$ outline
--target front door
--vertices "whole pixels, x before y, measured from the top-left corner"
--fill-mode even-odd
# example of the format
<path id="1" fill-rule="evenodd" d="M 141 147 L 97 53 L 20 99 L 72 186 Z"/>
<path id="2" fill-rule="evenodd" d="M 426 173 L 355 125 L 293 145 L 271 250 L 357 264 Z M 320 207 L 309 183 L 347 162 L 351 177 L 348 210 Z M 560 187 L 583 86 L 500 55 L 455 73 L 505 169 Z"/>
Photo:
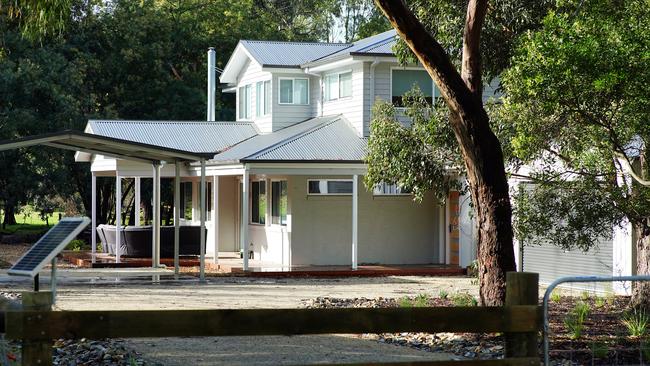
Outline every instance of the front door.
<path id="1" fill-rule="evenodd" d="M 448 205 L 449 215 L 449 221 L 448 225 L 449 235 L 449 264 L 455 265 L 459 265 L 460 243 L 459 220 L 460 213 L 459 202 L 459 191 L 452 191 L 449 195 Z"/>

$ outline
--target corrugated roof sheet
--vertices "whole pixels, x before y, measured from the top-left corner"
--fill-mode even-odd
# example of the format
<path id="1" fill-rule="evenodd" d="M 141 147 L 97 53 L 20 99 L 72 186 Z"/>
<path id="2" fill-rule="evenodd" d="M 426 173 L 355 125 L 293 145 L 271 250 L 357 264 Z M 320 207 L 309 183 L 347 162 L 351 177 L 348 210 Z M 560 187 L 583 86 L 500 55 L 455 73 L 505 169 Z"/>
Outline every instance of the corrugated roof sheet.
<path id="1" fill-rule="evenodd" d="M 257 135 L 257 130 L 252 122 L 217 122 L 195 121 L 135 121 L 113 120 L 90 120 L 89 124 L 93 134 L 185 151 L 199 153 L 215 153 Z"/>
<path id="2" fill-rule="evenodd" d="M 261 41 L 242 40 L 241 43 L 256 61 L 265 66 L 279 66 L 296 67 L 302 64 L 328 55 L 350 46 L 349 44 L 339 43 L 327 43 L 293 42 Z"/>
<path id="3" fill-rule="evenodd" d="M 395 30 L 391 30 L 366 38 L 357 41 L 345 48 L 338 51 L 338 52 L 320 57 L 314 57 L 309 63 L 322 63 L 334 60 L 348 56 L 352 54 L 393 54 L 392 47 L 397 42 L 397 35 Z"/>
<path id="4" fill-rule="evenodd" d="M 366 147 L 366 141 L 358 137 L 355 131 L 342 116 L 326 116 L 313 118 L 270 134 L 256 136 L 242 142 L 215 156 L 214 162 L 228 162 L 278 160 L 321 161 L 362 161 L 364 156 Z"/>

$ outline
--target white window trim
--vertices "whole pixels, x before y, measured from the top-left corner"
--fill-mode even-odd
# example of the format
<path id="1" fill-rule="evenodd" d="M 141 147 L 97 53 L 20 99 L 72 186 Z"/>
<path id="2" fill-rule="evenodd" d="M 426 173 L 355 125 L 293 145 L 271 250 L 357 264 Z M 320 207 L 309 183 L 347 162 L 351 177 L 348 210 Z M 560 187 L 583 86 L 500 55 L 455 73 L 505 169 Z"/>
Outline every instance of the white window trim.
<path id="1" fill-rule="evenodd" d="M 335 72 L 331 72 L 323 75 L 322 79 L 323 85 L 323 100 L 326 102 L 330 102 L 342 100 L 347 100 L 352 99 L 354 94 L 353 89 L 354 89 L 353 84 L 353 79 L 351 79 L 352 84 L 351 89 L 352 94 L 350 96 L 342 97 L 340 95 L 340 75 L 342 74 L 351 73 L 351 77 L 353 77 L 353 72 L 352 68 L 347 70 L 339 71 Z M 331 99 L 325 99 L 326 78 L 334 75 L 338 76 L 336 82 L 338 93 L 338 97 Z"/>
<path id="2" fill-rule="evenodd" d="M 249 83 L 237 87 L 237 95 L 238 93 L 237 102 L 237 108 L 238 108 L 237 112 L 238 120 L 241 121 L 252 121 L 254 117 L 254 112 L 252 104 L 252 97 L 253 91 L 255 84 L 253 83 Z M 246 89 L 248 86 L 250 89 L 250 94 L 248 103 L 245 103 L 246 109 L 248 113 L 248 117 L 244 116 L 245 117 L 239 117 L 241 112 L 239 109 L 240 105 L 241 92 L 240 87 Z"/>
<path id="3" fill-rule="evenodd" d="M 286 228 L 289 224 L 277 224 L 273 223 L 273 209 L 272 204 L 273 206 L 272 199 L 273 199 L 272 194 L 273 196 L 272 188 L 273 182 L 280 182 L 284 181 L 287 182 L 287 207 L 288 205 L 289 186 L 288 182 L 289 182 L 287 178 L 274 178 L 266 181 L 270 182 L 268 189 L 268 197 L 269 207 L 268 211 L 269 211 L 269 226 L 272 228 Z M 287 212 L 287 222 L 289 219 L 289 215 Z M 280 220 L 281 222 L 281 215 Z"/>
<path id="4" fill-rule="evenodd" d="M 316 178 L 312 178 L 314 179 L 308 179 L 307 188 L 307 192 L 308 196 L 351 196 L 353 195 L 352 191 L 351 193 L 310 193 L 309 190 L 309 186 L 310 182 L 315 181 L 334 181 L 349 182 L 353 184 L 353 179 L 342 179 L 340 178 L 336 179 L 320 178 L 322 179 Z"/>
<path id="5" fill-rule="evenodd" d="M 428 71 L 422 67 L 410 66 L 391 66 L 389 76 L 389 100 L 392 105 L 393 92 L 392 90 L 393 78 L 393 70 L 417 70 L 424 71 L 428 73 Z M 436 90 L 437 86 L 431 77 L 432 81 L 432 98 L 435 104 L 436 98 L 441 96 L 436 94 Z M 399 111 L 404 111 L 407 107 L 394 107 Z"/>
<path id="6" fill-rule="evenodd" d="M 255 90 L 255 116 L 260 118 L 269 116 L 271 113 L 271 106 L 266 106 L 265 99 L 266 101 L 265 83 L 268 82 L 271 86 L 271 79 L 263 80 L 254 82 Z M 257 85 L 261 83 L 261 99 L 257 92 Z M 257 115 L 257 111 L 258 105 L 262 114 Z M 273 89 L 270 86 L 269 90 Z M 266 108 L 266 114 L 264 111 Z"/>
<path id="7" fill-rule="evenodd" d="M 260 216 L 264 215 L 265 223 L 263 224 L 252 221 L 252 214 L 253 202 L 252 197 L 253 193 L 252 186 L 254 182 L 264 182 L 265 186 L 265 193 L 267 202 L 267 206 L 269 202 L 269 196 L 267 184 L 267 180 L 263 178 L 257 179 L 251 179 L 249 182 L 250 185 L 249 190 L 250 194 L 249 201 L 249 213 L 248 224 L 250 225 L 264 227 L 266 226 L 268 221 L 267 212 L 260 212 Z"/>
<path id="8" fill-rule="evenodd" d="M 399 193 L 386 193 L 378 192 L 374 189 L 377 187 L 373 187 L 372 193 L 373 191 L 373 196 L 380 197 L 389 197 L 394 196 L 392 197 L 407 196 L 412 196 L 412 193 L 405 193 L 407 192 Z M 390 186 L 392 186 L 393 185 L 387 184 L 385 185 Z M 396 184 L 392 184 L 395 185 L 396 187 Z"/>
<path id="9" fill-rule="evenodd" d="M 307 77 L 278 77 L 278 104 L 281 105 L 294 105 L 305 106 L 310 105 L 310 79 Z M 281 81 L 284 80 L 292 80 L 292 96 L 293 94 L 294 84 L 296 79 L 301 80 L 307 80 L 307 102 L 306 104 L 291 102 L 293 103 L 285 103 L 281 102 Z"/>

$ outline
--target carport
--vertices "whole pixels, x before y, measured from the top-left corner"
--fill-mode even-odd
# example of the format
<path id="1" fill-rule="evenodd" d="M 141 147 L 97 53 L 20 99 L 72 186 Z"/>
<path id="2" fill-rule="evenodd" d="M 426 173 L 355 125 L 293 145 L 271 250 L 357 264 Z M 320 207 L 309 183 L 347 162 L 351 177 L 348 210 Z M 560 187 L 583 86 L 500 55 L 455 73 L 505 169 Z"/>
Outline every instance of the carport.
<path id="1" fill-rule="evenodd" d="M 196 153 L 146 144 L 71 130 L 32 136 L 0 142 L 0 151 L 36 146 L 40 145 L 90 154 L 151 164 L 153 173 L 153 189 L 152 268 L 160 267 L 160 237 L 161 233 L 160 216 L 161 193 L 160 176 L 161 165 L 174 164 L 175 168 L 174 193 L 174 260 L 175 274 L 179 273 L 180 186 L 180 172 L 182 163 L 199 162 L 201 167 L 200 184 L 200 281 L 205 280 L 206 220 L 206 181 L 205 164 L 207 159 L 211 159 L 214 154 Z M 121 197 L 121 177 L 116 175 L 116 262 L 120 263 Z M 92 230 L 92 245 L 93 259 L 96 252 L 96 229 L 97 225 L 96 214 L 96 178 L 93 174 L 92 181 L 92 206 L 91 210 Z"/>

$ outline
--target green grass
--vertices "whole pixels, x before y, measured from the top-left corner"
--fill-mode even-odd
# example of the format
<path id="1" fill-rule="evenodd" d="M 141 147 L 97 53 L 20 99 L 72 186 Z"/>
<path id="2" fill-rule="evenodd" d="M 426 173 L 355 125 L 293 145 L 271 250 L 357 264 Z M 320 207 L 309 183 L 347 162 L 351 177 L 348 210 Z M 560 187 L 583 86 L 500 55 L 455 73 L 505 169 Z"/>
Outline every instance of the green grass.
<path id="1" fill-rule="evenodd" d="M 7 225 L 4 230 L 1 225 L 4 215 L 0 215 L 0 233 L 9 234 L 31 234 L 43 232 L 48 229 L 46 221 L 41 219 L 38 213 L 32 213 L 29 215 L 25 216 L 21 214 L 16 214 L 15 217 L 17 224 L 15 225 Z M 59 212 L 54 212 L 48 219 L 50 227 L 58 223 Z"/>

